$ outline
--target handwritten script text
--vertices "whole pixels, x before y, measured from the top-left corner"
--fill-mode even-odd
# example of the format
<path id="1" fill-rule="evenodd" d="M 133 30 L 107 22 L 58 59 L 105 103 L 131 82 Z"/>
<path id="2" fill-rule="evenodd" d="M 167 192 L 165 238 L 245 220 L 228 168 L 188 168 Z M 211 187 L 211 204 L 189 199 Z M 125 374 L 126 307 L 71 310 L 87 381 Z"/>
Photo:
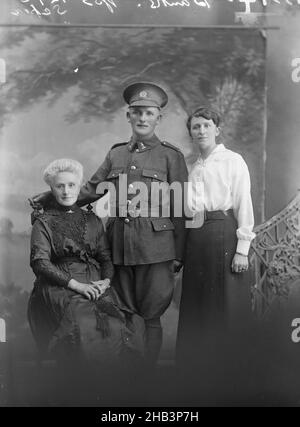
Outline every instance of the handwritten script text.
<path id="1" fill-rule="evenodd" d="M 39 16 L 39 17 L 57 14 L 62 16 L 68 14 L 68 6 L 71 6 L 71 0 L 19 0 L 20 6 L 16 9 L 11 11 L 12 15 L 18 16 L 21 14 L 29 14 Z M 201 8 L 205 8 L 210 9 L 217 5 L 213 0 L 133 0 L 125 5 L 142 8 L 143 6 L 150 7 L 150 9 L 175 8 L 182 8 L 194 6 Z M 223 0 L 232 3 L 233 6 L 237 4 L 244 5 L 245 8 L 242 14 L 247 15 L 254 14 L 253 7 L 255 5 L 261 5 L 265 7 L 272 4 L 279 5 L 285 4 L 291 6 L 300 5 L 300 0 Z M 82 6 L 93 7 L 101 7 L 112 14 L 113 14 L 121 3 L 121 0 L 79 0 Z"/>
<path id="2" fill-rule="evenodd" d="M 206 7 L 210 8 L 210 4 L 209 4 L 208 0 L 183 0 L 179 1 L 161 0 L 150 0 L 152 9 L 160 8 L 161 6 L 168 7 L 177 7 L 175 6 L 184 7 L 188 7 L 194 4 L 201 7 Z"/>

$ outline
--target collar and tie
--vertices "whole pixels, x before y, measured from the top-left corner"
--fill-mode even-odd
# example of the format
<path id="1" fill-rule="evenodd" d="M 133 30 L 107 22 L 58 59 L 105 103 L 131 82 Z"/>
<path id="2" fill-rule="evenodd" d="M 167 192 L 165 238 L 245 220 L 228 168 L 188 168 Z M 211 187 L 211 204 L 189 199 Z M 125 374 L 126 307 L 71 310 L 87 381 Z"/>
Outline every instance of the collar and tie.
<path id="1" fill-rule="evenodd" d="M 129 151 L 134 152 L 132 151 L 141 152 L 148 150 L 150 150 L 160 143 L 160 141 L 156 135 L 153 135 L 150 139 L 144 140 L 136 139 L 135 141 L 132 137 L 128 145 L 128 147 Z"/>

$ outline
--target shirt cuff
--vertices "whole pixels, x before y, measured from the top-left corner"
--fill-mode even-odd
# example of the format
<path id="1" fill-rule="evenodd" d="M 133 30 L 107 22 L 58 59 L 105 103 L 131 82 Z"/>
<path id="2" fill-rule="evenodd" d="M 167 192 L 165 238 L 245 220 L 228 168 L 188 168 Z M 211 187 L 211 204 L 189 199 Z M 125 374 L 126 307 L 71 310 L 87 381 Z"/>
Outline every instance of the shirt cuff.
<path id="1" fill-rule="evenodd" d="M 249 251 L 251 243 L 251 241 L 242 239 L 238 239 L 238 242 L 236 252 L 246 256 L 248 256 Z"/>

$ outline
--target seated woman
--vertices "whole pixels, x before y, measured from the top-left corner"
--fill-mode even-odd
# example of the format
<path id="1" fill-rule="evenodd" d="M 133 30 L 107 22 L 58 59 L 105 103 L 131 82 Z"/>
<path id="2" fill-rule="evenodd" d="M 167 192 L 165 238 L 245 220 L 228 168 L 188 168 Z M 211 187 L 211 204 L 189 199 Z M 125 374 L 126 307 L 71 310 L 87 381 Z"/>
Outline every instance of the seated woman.
<path id="1" fill-rule="evenodd" d="M 143 321 L 123 305 L 110 285 L 114 272 L 107 241 L 102 222 L 94 213 L 82 210 L 76 204 L 83 177 L 83 168 L 76 160 L 60 159 L 51 163 L 44 172 L 44 180 L 51 188 L 53 196 L 42 214 L 36 216 L 33 226 L 31 238 L 31 266 L 36 276 L 34 288 L 29 301 L 28 314 L 31 329 L 42 355 L 50 354 L 55 358 L 68 364 L 89 361 L 115 365 L 140 361 L 143 354 Z"/>

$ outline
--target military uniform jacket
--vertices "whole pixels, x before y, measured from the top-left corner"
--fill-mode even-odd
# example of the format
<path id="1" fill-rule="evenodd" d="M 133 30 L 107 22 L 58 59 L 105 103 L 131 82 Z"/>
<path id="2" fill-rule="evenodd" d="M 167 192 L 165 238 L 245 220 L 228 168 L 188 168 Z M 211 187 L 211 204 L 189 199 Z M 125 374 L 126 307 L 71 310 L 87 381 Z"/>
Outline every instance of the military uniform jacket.
<path id="1" fill-rule="evenodd" d="M 188 181 L 188 173 L 184 157 L 179 149 L 166 142 L 162 142 L 154 135 L 150 140 L 124 143 L 113 146 L 106 157 L 103 163 L 84 187 L 82 187 L 78 202 L 82 205 L 95 201 L 102 195 L 96 192 L 99 183 L 110 182 L 114 184 L 116 189 L 116 197 L 112 204 L 115 209 L 115 215 L 109 218 L 107 225 L 107 234 L 111 245 L 113 264 L 118 265 L 142 265 L 169 261 L 175 259 L 182 261 L 185 241 L 184 194 L 184 183 Z M 157 197 L 157 190 L 153 190 L 153 183 L 165 185 L 176 183 L 176 193 L 171 192 L 171 197 Z M 139 187 L 139 183 L 144 183 L 149 191 L 140 198 L 140 203 L 135 204 L 136 197 L 139 192 L 134 190 Z M 124 186 L 122 191 L 119 183 L 122 178 Z M 176 212 L 174 202 L 176 200 Z"/>

